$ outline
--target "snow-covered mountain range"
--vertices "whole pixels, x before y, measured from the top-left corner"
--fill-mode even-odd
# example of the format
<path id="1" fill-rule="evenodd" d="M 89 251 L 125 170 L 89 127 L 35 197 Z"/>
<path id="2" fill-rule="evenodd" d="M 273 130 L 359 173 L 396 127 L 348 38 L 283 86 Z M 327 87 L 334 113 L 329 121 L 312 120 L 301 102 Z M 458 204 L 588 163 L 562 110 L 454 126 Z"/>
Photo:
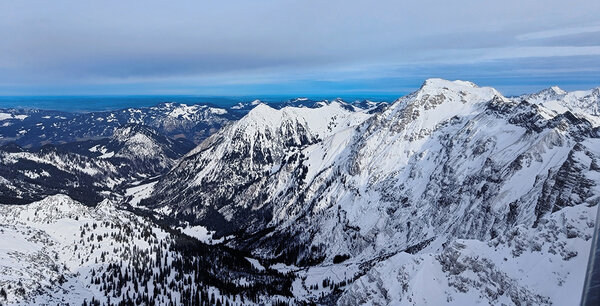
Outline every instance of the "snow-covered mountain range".
<path id="1" fill-rule="evenodd" d="M 198 144 L 225 125 L 242 117 L 257 105 L 263 102 L 257 100 L 250 102 L 241 102 L 235 105 L 227 107 L 216 106 L 211 104 L 197 104 L 189 105 L 180 103 L 168 102 L 162 103 L 152 107 L 130 108 L 115 110 L 77 113 L 37 109 L 11 108 L 0 109 L 0 144 L 15 143 L 26 148 L 35 148 L 48 144 L 61 144 L 76 141 L 103 138 L 112 136 L 116 129 L 128 124 L 144 125 L 152 128 L 162 135 L 176 139 L 186 139 L 191 142 Z M 330 102 L 326 100 L 314 100 L 299 98 L 291 100 L 268 102 L 270 106 L 280 109 L 287 106 L 313 108 Z M 365 109 L 385 105 L 386 102 L 358 101 L 352 102 L 341 102 L 345 105 L 359 107 Z"/>
<path id="2" fill-rule="evenodd" d="M 257 101 L 234 106 L 223 115 L 238 111 L 241 118 L 225 118 L 201 141 L 188 135 L 208 117 L 193 117 L 184 128 L 185 116 L 173 121 L 185 138 L 168 132 L 163 124 L 119 124 L 108 137 L 58 145 L 51 157 L 15 146 L 6 147 L 0 160 L 18 174 L 0 182 L 41 201 L 21 206 L 1 205 L 0 234 L 29 247 L 2 249 L 0 288 L 19 280 L 22 286 L 8 289 L 6 303 L 16 303 L 20 297 L 29 301 L 59 301 L 112 303 L 128 299 L 153 300 L 158 304 L 181 303 L 199 300 L 224 304 L 274 303 L 344 305 L 469 305 L 473 304 L 558 305 L 577 304 L 580 299 L 600 194 L 600 90 L 566 92 L 555 86 L 534 94 L 507 98 L 493 88 L 479 87 L 471 82 L 429 79 L 415 92 L 390 103 L 298 100 L 274 107 Z M 41 200 L 46 194 L 65 193 L 82 202 L 89 197 L 56 188 L 44 193 L 37 189 L 43 175 L 14 161 L 19 159 L 52 165 L 47 160 L 68 160 L 72 164 L 55 168 L 68 174 L 97 169 L 98 176 L 89 175 L 90 186 L 98 186 L 97 199 L 107 198 L 94 209 L 60 195 Z M 150 263 L 146 269 L 130 255 L 145 256 Z M 133 228 L 127 231 L 121 228 L 129 222 Z M 67 234 L 61 231 L 69 226 L 75 227 Z M 191 140 L 200 143 L 191 150 Z M 10 122 L 20 120 L 11 113 Z"/>
<path id="3" fill-rule="evenodd" d="M 177 160 L 193 147 L 193 143 L 189 142 L 184 139 L 174 140 L 159 134 L 151 128 L 139 125 L 129 124 L 115 130 L 111 137 L 57 145 L 46 145 L 38 149 L 25 149 L 15 144 L 0 146 L 0 203 L 28 203 L 35 200 L 41 200 L 45 196 L 59 193 L 66 194 L 86 204 L 96 204 L 127 186 L 162 174 L 169 170 Z"/>
<path id="4" fill-rule="evenodd" d="M 566 109 L 559 111 L 545 106 L 547 100 L 534 99 L 530 96 L 508 99 L 492 88 L 481 88 L 470 82 L 430 79 L 416 92 L 399 99 L 381 112 L 350 111 L 334 103 L 315 109 L 285 108 L 277 111 L 261 104 L 242 119 L 213 135 L 179 161 L 178 165 L 156 184 L 152 196 L 141 203 L 157 211 L 204 226 L 220 235 L 235 235 L 228 245 L 252 252 L 256 256 L 301 266 L 330 263 L 337 257 L 363 263 L 403 252 L 441 254 L 462 238 L 487 242 L 507 234 L 516 227 L 537 228 L 542 220 L 566 207 L 593 206 L 599 202 L 600 159 L 600 143 L 597 125 L 588 109 L 600 101 L 573 103 L 573 95 L 591 100 L 595 92 L 568 94 L 559 91 L 556 98 Z"/>
<path id="5" fill-rule="evenodd" d="M 127 124 L 136 124 L 152 127 L 163 135 L 173 138 L 184 138 L 192 142 L 198 143 L 230 121 L 238 119 L 244 112 L 230 111 L 226 109 L 203 104 L 191 105 L 176 103 L 162 103 L 156 106 L 144 108 L 132 108 L 110 111 L 79 113 L 74 113 L 33 109 L 0 109 L 0 144 L 14 142 L 21 146 L 28 147 L 38 147 L 45 144 L 59 144 L 69 142 L 108 137 L 112 136 L 116 129 Z"/>

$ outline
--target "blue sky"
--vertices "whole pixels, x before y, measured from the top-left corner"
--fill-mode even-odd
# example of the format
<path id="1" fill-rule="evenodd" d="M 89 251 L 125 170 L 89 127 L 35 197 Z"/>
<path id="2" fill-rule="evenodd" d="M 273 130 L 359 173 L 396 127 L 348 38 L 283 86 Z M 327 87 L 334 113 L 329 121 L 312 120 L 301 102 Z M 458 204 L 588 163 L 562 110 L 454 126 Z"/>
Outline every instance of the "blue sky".
<path id="1" fill-rule="evenodd" d="M 351 96 L 400 95 L 416 89 L 428 77 L 471 80 L 480 85 L 493 86 L 508 95 L 534 91 L 556 84 L 568 90 L 583 89 L 600 86 L 600 1 L 581 0 L 565 1 L 485 1 L 469 0 L 447 1 L 316 1 L 153 1 L 24 1 L 0 1 L 0 95 L 189 95 L 258 96 L 272 95 Z"/>

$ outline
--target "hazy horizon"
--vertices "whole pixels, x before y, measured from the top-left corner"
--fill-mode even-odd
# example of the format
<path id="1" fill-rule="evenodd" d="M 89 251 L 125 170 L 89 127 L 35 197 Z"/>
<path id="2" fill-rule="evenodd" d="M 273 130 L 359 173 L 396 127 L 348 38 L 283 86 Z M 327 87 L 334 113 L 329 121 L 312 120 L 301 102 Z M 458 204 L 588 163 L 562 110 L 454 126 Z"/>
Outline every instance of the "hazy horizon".
<path id="1" fill-rule="evenodd" d="M 0 109 L 21 108 L 28 108 L 59 111 L 76 112 L 85 112 L 111 110 L 133 107 L 148 107 L 167 102 L 172 102 L 186 104 L 190 105 L 195 104 L 202 104 L 213 105 L 219 107 L 229 107 L 241 103 L 250 102 L 257 99 L 269 103 L 282 103 L 295 98 L 308 98 L 312 100 L 332 100 L 339 98 L 350 102 L 358 100 L 370 100 L 378 102 L 390 102 L 400 97 L 395 95 L 385 96 L 289 96 L 285 95 L 253 96 L 210 96 L 188 95 L 91 95 L 69 96 L 63 95 L 61 96 L 0 96 Z"/>
<path id="2" fill-rule="evenodd" d="M 173 102 L 187 104 L 208 104 L 221 107 L 229 107 L 242 102 L 249 102 L 257 99 L 265 102 L 278 103 L 297 98 L 308 98 L 312 100 L 332 100 L 339 98 L 349 102 L 360 100 L 369 100 L 379 102 L 391 102 L 419 89 L 420 85 L 408 91 L 400 93 L 360 94 L 342 94 L 338 95 L 332 94 L 288 94 L 284 93 L 278 94 L 230 95 L 156 94 L 108 94 L 34 95 L 0 95 L 0 108 L 35 108 L 47 110 L 81 112 L 112 110 L 131 107 L 148 107 L 167 102 Z M 536 86 L 533 90 L 514 93 L 506 93 L 500 87 L 490 86 L 498 89 L 504 95 L 508 97 L 537 92 L 552 86 L 557 86 L 567 91 L 584 90 L 600 87 L 600 81 L 598 85 L 587 88 L 574 86 L 564 86 L 553 84 L 546 86 Z"/>

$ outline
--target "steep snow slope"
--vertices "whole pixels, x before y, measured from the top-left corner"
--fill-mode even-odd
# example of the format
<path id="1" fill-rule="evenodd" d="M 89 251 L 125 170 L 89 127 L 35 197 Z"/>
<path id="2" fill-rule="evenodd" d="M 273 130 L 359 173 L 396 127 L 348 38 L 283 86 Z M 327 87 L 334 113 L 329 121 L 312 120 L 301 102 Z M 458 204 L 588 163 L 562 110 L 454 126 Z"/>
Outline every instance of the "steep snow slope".
<path id="1" fill-rule="evenodd" d="M 115 210 L 106 202 L 96 209 L 86 207 L 60 194 L 31 204 L 18 206 L 4 205 L 0 206 L 0 224 L 2 240 L 7 241 L 0 252 L 0 275 L 0 286 L 8 292 L 8 303 L 32 303 L 39 302 L 51 304 L 60 303 L 82 303 L 84 299 L 90 301 L 93 296 L 99 296 L 100 290 L 90 281 L 92 270 L 107 265 L 105 251 L 108 255 L 108 262 L 117 262 L 121 256 L 113 250 L 112 245 L 120 250 L 126 250 L 135 245 L 142 248 L 147 248 L 148 244 L 143 238 L 126 241 L 117 240 L 113 235 L 122 231 L 124 225 L 130 226 L 134 229 L 142 226 L 140 218 L 124 214 L 114 214 Z M 110 234 L 110 239 L 102 240 Z M 101 264 L 97 261 L 102 257 Z"/>
<path id="2" fill-rule="evenodd" d="M 165 136 L 176 139 L 185 139 L 191 142 L 198 144 L 227 124 L 241 118 L 261 102 L 257 100 L 247 103 L 241 102 L 237 105 L 227 108 L 217 107 L 206 104 L 197 104 L 191 105 L 169 102 L 150 107 L 124 109 L 83 113 L 77 113 L 36 109 L 0 109 L 0 145 L 14 142 L 21 146 L 35 148 L 48 144 L 59 144 L 70 142 L 109 137 L 113 135 L 115 130 L 128 124 L 132 124 L 148 126 Z M 288 101 L 277 101 L 268 103 L 273 107 L 278 109 L 288 106 L 314 108 L 330 102 L 301 99 L 295 99 Z M 341 101 L 339 102 L 351 108 L 373 109 L 386 103 L 367 101 L 348 103 Z"/>
<path id="3" fill-rule="evenodd" d="M 314 251 L 309 256 L 313 259 L 328 259 L 337 254 L 386 254 L 433 242 L 432 247 L 439 249 L 448 241 L 457 238 L 491 239 L 518 224 L 534 225 L 541 216 L 564 207 L 587 202 L 596 203 L 593 186 L 598 185 L 598 180 L 586 178 L 588 172 L 597 173 L 599 160 L 598 131 L 588 122 L 569 113 L 549 117 L 535 105 L 511 102 L 491 88 L 477 88 L 472 83 L 428 80 L 419 91 L 399 100 L 385 111 L 372 117 L 347 136 L 342 136 L 348 143 L 341 146 L 334 145 L 335 136 L 327 143 L 309 146 L 301 152 L 305 157 L 296 168 L 307 168 L 309 173 L 298 191 L 274 198 L 274 217 L 269 225 L 276 227 L 274 235 L 265 238 L 267 254 L 273 254 L 270 242 L 277 235 L 292 236 L 303 245 L 309 244 Z"/>
<path id="4" fill-rule="evenodd" d="M 165 208 L 174 215 L 196 222 L 202 222 L 219 230 L 219 234 L 229 234 L 242 229 L 260 228 L 269 222 L 272 206 L 263 206 L 262 197 L 272 196 L 275 188 L 272 182 L 278 172 L 300 156 L 300 150 L 308 145 L 319 142 L 326 137 L 351 128 L 371 116 L 363 111 L 354 111 L 342 104 L 334 102 L 317 108 L 297 108 L 287 107 L 277 110 L 263 104 L 258 105 L 243 118 L 212 136 L 185 156 L 172 171 L 167 174 L 154 188 L 153 197 L 141 202 L 156 209 Z M 217 226 L 228 222 L 227 228 Z"/>
<path id="5" fill-rule="evenodd" d="M 505 233 L 487 242 L 476 240 L 455 240 L 449 246 L 439 253 L 423 253 L 419 254 L 399 253 L 379 263 L 345 290 L 338 303 L 344 305 L 471 305 L 479 304 L 506 305 L 576 305 L 581 297 L 581 291 L 587 267 L 587 256 L 595 222 L 595 214 L 597 207 L 592 207 L 582 204 L 556 212 L 542 219 L 539 226 L 535 228 L 519 225 Z"/>

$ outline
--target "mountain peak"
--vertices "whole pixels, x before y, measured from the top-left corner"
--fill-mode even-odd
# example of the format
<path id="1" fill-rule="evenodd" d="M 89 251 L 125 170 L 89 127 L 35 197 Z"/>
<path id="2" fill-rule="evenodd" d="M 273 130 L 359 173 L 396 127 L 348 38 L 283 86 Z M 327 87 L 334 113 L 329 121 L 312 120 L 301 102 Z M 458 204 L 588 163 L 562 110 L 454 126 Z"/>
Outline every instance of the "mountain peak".
<path id="1" fill-rule="evenodd" d="M 53 222 L 59 219 L 66 218 L 73 216 L 84 216 L 90 214 L 90 209 L 82 204 L 63 194 L 56 194 L 47 197 L 39 201 L 33 202 L 27 205 L 16 205 L 17 209 L 13 211 L 13 216 L 15 220 L 20 219 L 26 219 L 32 222 Z M 7 209 L 12 205 L 6 205 Z"/>
<path id="2" fill-rule="evenodd" d="M 428 95 L 430 96 L 443 94 L 444 96 L 457 95 L 467 98 L 468 101 L 479 102 L 487 101 L 491 100 L 494 96 L 503 97 L 497 90 L 491 87 L 480 87 L 474 83 L 468 81 L 456 80 L 452 81 L 438 78 L 432 78 L 426 80 L 423 84 L 413 95 L 421 96 Z"/>
<path id="3" fill-rule="evenodd" d="M 421 117 L 420 124 L 424 127 L 431 128 L 444 121 L 456 116 L 460 116 L 472 114 L 476 112 L 484 106 L 484 104 L 495 99 L 499 101 L 508 101 L 502 94 L 495 89 L 490 87 L 480 87 L 471 82 L 458 80 L 452 81 L 436 78 L 432 79 L 427 79 L 420 88 L 416 91 L 395 101 L 383 114 L 391 120 L 396 121 L 402 118 L 411 121 Z"/>
<path id="4" fill-rule="evenodd" d="M 279 127 L 283 122 L 288 120 L 295 121 L 304 122 L 317 120 L 319 118 L 332 116 L 336 114 L 346 113 L 350 110 L 345 110 L 342 103 L 335 101 L 337 102 L 326 103 L 314 108 L 310 108 L 293 106 L 286 106 L 280 109 L 274 108 L 266 104 L 262 103 L 255 107 L 243 118 L 240 121 L 245 128 L 259 124 L 271 129 L 272 128 Z"/>
<path id="5" fill-rule="evenodd" d="M 457 101 L 466 104 L 475 104 L 489 101 L 495 97 L 500 97 L 503 101 L 505 98 L 496 89 L 489 87 L 480 87 L 473 83 L 468 81 L 457 80 L 451 81 L 438 78 L 432 78 L 426 80 L 420 88 L 411 94 L 397 100 L 400 105 L 411 104 L 417 101 L 421 101 L 421 103 L 426 103 L 434 98 L 434 104 L 439 104 L 445 101 Z"/>
<path id="6" fill-rule="evenodd" d="M 116 129 L 113 134 L 113 137 L 121 141 L 126 141 L 134 136 L 138 134 L 142 134 L 146 136 L 153 136 L 157 134 L 152 128 L 138 124 L 128 124 L 123 126 Z"/>
<path id="7" fill-rule="evenodd" d="M 462 87 L 479 88 L 477 85 L 469 81 L 457 80 L 452 81 L 444 79 L 438 78 L 430 78 L 425 80 L 421 88 L 442 88 L 447 87 L 445 88 Z"/>
<path id="8" fill-rule="evenodd" d="M 551 86 L 550 89 L 556 93 L 556 94 L 563 95 L 567 93 L 567 92 L 560 88 L 561 87 L 555 86 Z"/>
<path id="9" fill-rule="evenodd" d="M 536 95 L 540 97 L 552 98 L 558 96 L 562 96 L 567 94 L 567 92 L 557 86 L 552 86 L 550 87 L 542 90 L 535 94 L 533 95 Z"/>
<path id="10" fill-rule="evenodd" d="M 260 103 L 253 108 L 239 121 L 237 126 L 242 129 L 247 133 L 254 134 L 255 132 L 254 128 L 260 127 L 260 129 L 270 129 L 280 125 L 284 115 L 283 109 L 279 110 L 272 107 L 264 103 Z"/>
<path id="11" fill-rule="evenodd" d="M 277 111 L 276 109 L 264 103 L 260 102 L 252 109 L 248 112 L 247 117 L 255 119 L 260 118 L 266 119 L 265 117 L 276 115 Z"/>

